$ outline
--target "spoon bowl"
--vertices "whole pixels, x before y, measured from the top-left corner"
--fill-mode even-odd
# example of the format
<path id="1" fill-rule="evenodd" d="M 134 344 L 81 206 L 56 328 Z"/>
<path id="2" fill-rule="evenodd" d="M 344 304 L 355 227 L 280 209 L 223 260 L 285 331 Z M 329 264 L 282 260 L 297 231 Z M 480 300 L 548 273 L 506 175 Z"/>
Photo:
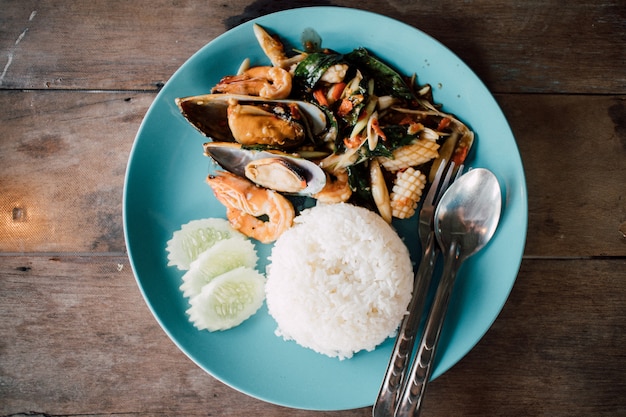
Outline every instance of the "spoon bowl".
<path id="1" fill-rule="evenodd" d="M 439 244 L 444 250 L 451 246 L 453 242 L 457 242 L 459 255 L 463 257 L 461 261 L 481 250 L 490 240 L 495 232 L 498 224 L 501 210 L 501 190 L 497 179 L 491 171 L 483 168 L 476 168 L 461 176 L 444 194 L 435 213 L 435 231 Z"/>

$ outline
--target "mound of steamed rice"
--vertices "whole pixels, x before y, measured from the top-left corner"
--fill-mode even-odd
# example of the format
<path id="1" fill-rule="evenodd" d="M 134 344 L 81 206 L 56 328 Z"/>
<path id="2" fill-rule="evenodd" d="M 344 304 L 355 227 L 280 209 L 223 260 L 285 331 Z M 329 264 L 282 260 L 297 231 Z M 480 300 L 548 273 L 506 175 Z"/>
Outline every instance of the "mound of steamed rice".
<path id="1" fill-rule="evenodd" d="M 388 337 L 394 335 L 410 301 L 413 282 L 412 265 L 407 248 L 394 230 L 378 215 L 364 208 L 346 204 L 320 205 L 304 211 L 295 220 L 294 226 L 282 234 L 274 245 L 267 270 L 266 299 L 269 313 L 278 324 L 276 334 L 325 355 L 345 359 L 362 350 L 371 351 Z"/>

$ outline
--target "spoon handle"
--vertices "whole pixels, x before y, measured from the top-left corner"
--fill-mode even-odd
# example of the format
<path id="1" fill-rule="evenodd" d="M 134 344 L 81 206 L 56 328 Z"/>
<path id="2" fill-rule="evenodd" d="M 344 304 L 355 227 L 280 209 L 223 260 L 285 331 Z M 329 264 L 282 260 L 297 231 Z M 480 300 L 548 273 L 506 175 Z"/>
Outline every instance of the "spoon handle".
<path id="1" fill-rule="evenodd" d="M 431 232 L 428 237 L 421 261 L 416 274 L 414 283 L 413 294 L 408 307 L 408 314 L 403 317 L 395 342 L 386 373 L 377 399 L 374 405 L 372 413 L 373 417 L 393 417 L 397 405 L 400 390 L 408 372 L 409 363 L 415 343 L 417 333 L 424 308 L 426 297 L 430 284 L 435 262 L 439 252 L 439 248 L 435 243 L 435 234 Z"/>
<path id="2" fill-rule="evenodd" d="M 444 268 L 425 326 L 424 332 L 420 341 L 416 357 L 411 368 L 409 379 L 406 383 L 395 412 L 396 417 L 418 416 L 423 398 L 433 369 L 433 363 L 438 343 L 457 272 L 461 262 L 458 242 L 453 241 L 445 258 Z"/>

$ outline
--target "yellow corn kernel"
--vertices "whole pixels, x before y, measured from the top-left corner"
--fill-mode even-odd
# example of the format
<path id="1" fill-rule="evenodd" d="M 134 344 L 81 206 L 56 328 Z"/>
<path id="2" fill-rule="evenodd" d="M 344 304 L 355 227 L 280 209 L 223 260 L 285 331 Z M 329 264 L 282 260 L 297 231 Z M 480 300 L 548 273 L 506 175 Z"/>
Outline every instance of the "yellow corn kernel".
<path id="1" fill-rule="evenodd" d="M 426 176 L 419 171 L 410 167 L 405 170 L 398 172 L 396 176 L 390 197 L 391 201 L 392 215 L 397 218 L 406 219 L 414 215 L 417 205 L 421 198 L 423 190 L 426 184 Z"/>
<path id="2" fill-rule="evenodd" d="M 393 158 L 380 158 L 380 162 L 386 170 L 393 172 L 404 169 L 409 167 L 421 165 L 437 157 L 439 145 L 435 142 L 427 139 L 421 139 L 408 145 L 398 148 L 393 151 Z"/>

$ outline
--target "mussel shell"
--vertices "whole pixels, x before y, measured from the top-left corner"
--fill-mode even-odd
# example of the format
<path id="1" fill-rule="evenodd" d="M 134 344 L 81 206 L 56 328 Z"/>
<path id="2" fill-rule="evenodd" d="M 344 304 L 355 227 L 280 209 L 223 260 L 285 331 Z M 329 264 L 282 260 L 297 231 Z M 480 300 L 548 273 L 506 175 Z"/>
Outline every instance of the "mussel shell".
<path id="1" fill-rule="evenodd" d="M 235 141 L 228 126 L 227 119 L 228 100 L 226 95 L 207 94 L 205 95 L 193 96 L 175 99 L 176 104 L 187 121 L 205 135 L 219 141 Z"/>
<path id="2" fill-rule="evenodd" d="M 327 125 L 327 119 L 325 113 L 312 103 L 288 99 L 280 100 L 270 100 L 255 96 L 228 94 L 205 94 L 180 98 L 176 98 L 175 102 L 186 120 L 206 136 L 218 141 L 235 141 L 228 125 L 227 114 L 229 103 L 234 100 L 240 103 L 251 104 L 257 103 L 262 104 L 281 103 L 286 104 L 293 103 L 297 105 L 300 111 L 306 118 L 305 124 L 314 138 L 325 132 Z"/>
<path id="3" fill-rule="evenodd" d="M 318 193 L 325 186 L 326 176 L 323 170 L 316 164 L 306 159 L 284 153 L 246 149 L 242 148 L 240 144 L 220 142 L 209 142 L 204 144 L 205 154 L 213 159 L 224 169 L 236 175 L 248 178 L 259 185 L 281 192 L 308 196 Z M 269 183 L 263 178 L 250 178 L 250 166 L 257 161 L 262 161 L 266 164 L 275 163 L 275 169 L 282 171 L 280 176 L 290 174 L 293 179 L 282 183 Z M 304 181 L 303 186 L 294 186 L 294 181 Z M 249 167 L 247 176 L 246 167 Z M 263 169 L 269 169 L 266 165 Z"/>

